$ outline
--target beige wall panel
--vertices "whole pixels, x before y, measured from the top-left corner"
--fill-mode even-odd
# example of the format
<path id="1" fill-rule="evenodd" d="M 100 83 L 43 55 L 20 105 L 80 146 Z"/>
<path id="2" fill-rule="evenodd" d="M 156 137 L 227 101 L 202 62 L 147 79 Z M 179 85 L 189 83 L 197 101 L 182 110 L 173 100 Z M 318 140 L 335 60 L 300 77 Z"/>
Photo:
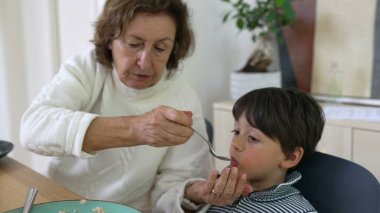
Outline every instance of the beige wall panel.
<path id="1" fill-rule="evenodd" d="M 370 97 L 373 57 L 374 35 L 376 0 L 317 0 L 316 28 L 315 35 L 312 86 L 313 93 L 341 96 Z"/>

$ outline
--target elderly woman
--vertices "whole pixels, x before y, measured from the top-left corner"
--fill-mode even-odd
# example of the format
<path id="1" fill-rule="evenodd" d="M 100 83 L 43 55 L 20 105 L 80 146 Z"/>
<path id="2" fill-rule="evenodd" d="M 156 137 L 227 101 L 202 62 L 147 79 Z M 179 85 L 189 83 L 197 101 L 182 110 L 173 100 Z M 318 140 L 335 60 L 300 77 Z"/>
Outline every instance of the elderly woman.
<path id="1" fill-rule="evenodd" d="M 73 191 L 89 199 L 99 199 L 123 203 L 145 212 L 180 212 L 184 210 L 196 210 L 204 202 L 216 203 L 217 197 L 211 192 L 217 182 L 217 172 L 213 171 L 207 182 L 205 178 L 210 174 L 212 164 L 208 154 L 208 148 L 199 137 L 194 136 L 191 127 L 206 135 L 204 121 L 200 101 L 193 89 L 176 75 L 178 65 L 191 51 L 193 44 L 193 35 L 189 24 L 187 6 L 180 0 L 108 0 L 95 25 L 96 29 L 93 41 L 95 47 L 73 57 L 64 63 L 55 77 L 39 94 L 24 114 L 21 123 L 21 142 L 26 149 L 38 154 L 57 157 L 52 162 L 48 171 L 49 176 Z M 235 195 L 241 194 L 243 182 L 237 176 L 237 172 L 229 175 L 230 169 L 225 169 L 218 185 L 220 190 L 225 189 L 225 185 L 229 184 Z M 217 202 L 224 204 L 233 198 L 227 198 Z"/>

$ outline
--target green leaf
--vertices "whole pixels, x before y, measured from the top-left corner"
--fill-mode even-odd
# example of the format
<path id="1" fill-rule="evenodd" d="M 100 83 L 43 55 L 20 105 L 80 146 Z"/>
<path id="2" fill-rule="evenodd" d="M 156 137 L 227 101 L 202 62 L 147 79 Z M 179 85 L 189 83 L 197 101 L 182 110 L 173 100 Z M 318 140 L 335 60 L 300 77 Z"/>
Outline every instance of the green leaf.
<path id="1" fill-rule="evenodd" d="M 232 12 L 227 12 L 223 17 L 222 22 L 224 23 L 228 21 L 230 17 L 231 13 Z"/>
<path id="2" fill-rule="evenodd" d="M 288 18 L 289 22 L 293 22 L 295 20 L 296 16 L 295 12 L 292 6 L 290 1 L 288 0 L 287 0 L 284 5 L 283 7 L 284 11 L 286 17 Z"/>
<path id="3" fill-rule="evenodd" d="M 238 29 L 242 30 L 244 27 L 244 22 L 241 18 L 237 19 L 236 24 L 236 25 L 238 28 Z"/>
<path id="4" fill-rule="evenodd" d="M 266 21 L 268 22 L 272 22 L 275 21 L 276 16 L 274 15 L 276 14 L 269 13 L 266 17 Z"/>
<path id="5" fill-rule="evenodd" d="M 285 1 L 286 0 L 275 0 L 275 6 L 278 7 L 282 7 L 284 5 Z"/>
<path id="6" fill-rule="evenodd" d="M 232 5 L 236 8 L 240 8 L 239 7 L 243 2 L 243 0 L 238 0 L 237 2 Z"/>

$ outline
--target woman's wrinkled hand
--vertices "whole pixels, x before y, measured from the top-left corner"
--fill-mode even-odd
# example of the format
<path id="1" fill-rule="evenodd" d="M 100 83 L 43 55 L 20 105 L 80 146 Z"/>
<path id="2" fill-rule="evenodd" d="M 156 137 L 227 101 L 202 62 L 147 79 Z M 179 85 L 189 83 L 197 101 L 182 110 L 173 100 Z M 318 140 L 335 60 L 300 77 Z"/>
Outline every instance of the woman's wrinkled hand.
<path id="1" fill-rule="evenodd" d="M 197 181 L 187 188 L 185 195 L 188 199 L 192 200 L 198 203 L 207 203 L 212 205 L 219 206 L 231 205 L 242 195 L 248 194 L 253 191 L 252 187 L 246 182 L 246 174 L 239 175 L 237 167 L 226 167 L 219 175 L 217 170 L 213 170 L 207 181 Z"/>
<path id="2" fill-rule="evenodd" d="M 140 116 L 136 116 L 130 129 L 130 134 L 132 134 L 136 141 L 137 141 L 141 144 L 149 145 L 155 147 L 160 147 L 177 145 L 185 143 L 193 135 L 193 131 L 190 127 L 192 126 L 192 113 L 189 111 L 180 111 L 170 107 L 166 106 L 160 106 Z"/>

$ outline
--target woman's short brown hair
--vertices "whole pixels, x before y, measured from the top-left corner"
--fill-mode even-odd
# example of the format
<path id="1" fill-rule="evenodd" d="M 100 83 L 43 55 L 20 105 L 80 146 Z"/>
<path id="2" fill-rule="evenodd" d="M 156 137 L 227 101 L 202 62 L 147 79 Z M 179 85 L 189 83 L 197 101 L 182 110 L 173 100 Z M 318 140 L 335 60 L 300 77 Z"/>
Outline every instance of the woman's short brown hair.
<path id="1" fill-rule="evenodd" d="M 112 64 L 113 60 L 111 51 L 108 47 L 109 42 L 121 36 L 125 33 L 127 26 L 131 21 L 136 13 L 142 12 L 155 13 L 159 13 L 163 12 L 173 17 L 176 22 L 176 33 L 174 45 L 166 66 L 169 72 L 168 77 L 178 68 L 179 62 L 191 53 L 194 47 L 194 39 L 193 32 L 190 26 L 188 9 L 185 3 L 180 0 L 108 0 L 105 4 L 102 12 L 95 24 L 95 34 L 92 42 L 95 46 L 96 56 L 98 62 L 112 69 Z"/>

